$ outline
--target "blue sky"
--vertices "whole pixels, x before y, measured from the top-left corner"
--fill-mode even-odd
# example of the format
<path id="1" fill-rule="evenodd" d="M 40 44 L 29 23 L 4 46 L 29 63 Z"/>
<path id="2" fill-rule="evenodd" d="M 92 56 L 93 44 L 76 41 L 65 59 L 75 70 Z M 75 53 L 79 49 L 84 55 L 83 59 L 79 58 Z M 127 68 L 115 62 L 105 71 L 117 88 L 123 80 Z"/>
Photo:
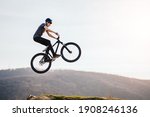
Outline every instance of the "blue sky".
<path id="1" fill-rule="evenodd" d="M 82 50 L 82 56 L 80 60 L 75 63 L 68 63 L 64 61 L 60 58 L 52 64 L 52 69 L 71 69 L 87 71 L 91 71 L 115 74 L 131 77 L 139 78 L 144 79 L 150 79 L 150 56 L 149 52 L 150 48 L 150 18 L 149 14 L 150 10 L 150 0 L 42 0 L 44 1 L 36 0 L 0 0 L 0 33 L 1 37 L 0 50 L 1 57 L 0 62 L 0 69 L 30 67 L 30 60 L 35 53 L 41 52 L 45 47 L 33 41 L 32 37 L 35 31 L 40 24 L 44 22 L 45 18 L 49 17 L 53 19 L 53 25 L 49 28 L 59 33 L 63 42 L 67 42 L 72 41 L 77 43 L 81 46 Z M 55 41 L 51 38 L 52 42 Z M 44 35 L 46 38 L 48 36 Z"/>

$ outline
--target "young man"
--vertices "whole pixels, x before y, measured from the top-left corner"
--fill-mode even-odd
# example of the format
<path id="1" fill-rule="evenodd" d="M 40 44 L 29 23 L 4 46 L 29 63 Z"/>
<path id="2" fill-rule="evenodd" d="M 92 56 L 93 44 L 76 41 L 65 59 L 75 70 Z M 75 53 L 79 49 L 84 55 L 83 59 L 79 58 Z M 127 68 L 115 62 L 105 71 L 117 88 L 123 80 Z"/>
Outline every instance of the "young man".
<path id="1" fill-rule="evenodd" d="M 51 50 L 52 53 L 54 58 L 57 58 L 61 55 L 56 54 L 53 49 L 52 46 L 51 42 L 49 42 L 51 41 L 42 37 L 43 33 L 46 32 L 47 33 L 49 37 L 56 39 L 60 38 L 59 37 L 59 34 L 58 33 L 53 31 L 47 28 L 52 24 L 52 20 L 49 18 L 48 17 L 45 21 L 45 23 L 42 23 L 38 28 L 33 37 L 34 41 L 46 46 L 48 46 L 46 53 L 48 53 L 48 50 Z M 55 34 L 57 37 L 57 38 L 52 35 L 51 33 Z"/>

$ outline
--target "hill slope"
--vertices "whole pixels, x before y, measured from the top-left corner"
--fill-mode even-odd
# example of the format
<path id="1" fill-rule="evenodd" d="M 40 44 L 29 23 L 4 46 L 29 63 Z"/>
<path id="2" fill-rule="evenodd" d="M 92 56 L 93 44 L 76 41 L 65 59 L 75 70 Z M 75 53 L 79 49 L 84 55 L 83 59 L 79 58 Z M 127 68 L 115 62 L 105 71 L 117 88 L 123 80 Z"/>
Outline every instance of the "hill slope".
<path id="1" fill-rule="evenodd" d="M 125 77 L 114 75 L 98 73 L 88 72 L 75 71 L 65 70 L 61 70 L 49 71 L 48 73 L 40 75 L 35 73 L 31 70 L 31 69 L 27 68 L 26 69 L 6 70 L 1 70 L 0 73 L 0 99 L 26 99 L 30 94 L 33 95 L 49 94 L 62 95 L 66 95 L 70 96 L 73 95 L 88 96 L 109 97 L 109 96 L 114 97 L 126 99 L 150 99 L 150 84 L 149 86 L 150 81 L 146 80 L 141 80 L 133 79 Z"/>

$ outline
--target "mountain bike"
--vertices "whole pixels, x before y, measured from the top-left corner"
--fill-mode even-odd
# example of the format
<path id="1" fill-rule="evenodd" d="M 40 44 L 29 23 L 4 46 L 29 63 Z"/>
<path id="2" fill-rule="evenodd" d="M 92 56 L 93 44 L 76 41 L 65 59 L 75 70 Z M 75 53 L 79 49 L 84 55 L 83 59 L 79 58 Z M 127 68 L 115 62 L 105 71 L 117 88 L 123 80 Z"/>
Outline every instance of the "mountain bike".
<path id="1" fill-rule="evenodd" d="M 60 54 L 63 60 L 65 60 L 67 62 L 74 62 L 78 60 L 80 58 L 81 54 L 81 49 L 79 45 L 73 42 L 69 42 L 65 44 L 58 38 L 56 42 L 52 45 L 53 48 L 55 53 L 59 52 L 58 51 L 59 48 L 60 50 Z M 48 47 L 45 48 L 47 49 L 44 49 L 42 53 L 38 53 L 33 56 L 31 60 L 31 68 L 37 73 L 43 73 L 47 72 L 50 68 L 52 64 L 52 63 L 56 58 L 53 57 L 52 53 L 49 53 Z M 62 45 L 61 47 L 60 49 L 60 45 Z M 47 52 L 48 50 L 48 54 Z"/>

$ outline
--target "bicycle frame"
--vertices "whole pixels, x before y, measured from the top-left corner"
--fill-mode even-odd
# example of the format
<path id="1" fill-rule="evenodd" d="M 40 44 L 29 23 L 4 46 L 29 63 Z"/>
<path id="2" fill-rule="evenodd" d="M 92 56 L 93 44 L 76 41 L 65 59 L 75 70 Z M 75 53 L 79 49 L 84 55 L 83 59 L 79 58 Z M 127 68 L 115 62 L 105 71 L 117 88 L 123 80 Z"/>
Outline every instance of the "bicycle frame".
<path id="1" fill-rule="evenodd" d="M 54 52 L 57 53 L 60 43 L 63 47 L 63 42 L 62 42 L 59 40 L 58 40 L 52 45 L 53 49 L 56 44 L 56 50 L 55 48 Z"/>
<path id="2" fill-rule="evenodd" d="M 54 53 L 57 53 L 58 49 L 61 43 L 62 46 L 65 46 L 66 50 L 70 53 L 71 53 L 73 52 L 69 50 L 65 45 L 66 44 L 62 44 L 64 43 L 59 40 L 57 40 L 52 46 L 52 47 L 54 50 Z M 48 54 L 52 59 L 53 57 L 49 52 Z M 54 48 L 56 45 L 56 49 L 54 49 Z"/>
<path id="3" fill-rule="evenodd" d="M 62 47 L 64 45 L 63 42 L 62 42 L 59 40 L 57 40 L 52 46 L 52 47 L 54 50 L 54 53 L 57 53 L 58 49 L 61 43 Z M 49 52 L 48 54 L 52 59 L 53 57 Z M 48 48 L 48 47 L 44 50 L 42 51 L 46 51 Z M 56 45 L 56 49 L 54 49 L 54 48 Z M 48 49 L 48 51 L 49 51 L 49 50 Z"/>

